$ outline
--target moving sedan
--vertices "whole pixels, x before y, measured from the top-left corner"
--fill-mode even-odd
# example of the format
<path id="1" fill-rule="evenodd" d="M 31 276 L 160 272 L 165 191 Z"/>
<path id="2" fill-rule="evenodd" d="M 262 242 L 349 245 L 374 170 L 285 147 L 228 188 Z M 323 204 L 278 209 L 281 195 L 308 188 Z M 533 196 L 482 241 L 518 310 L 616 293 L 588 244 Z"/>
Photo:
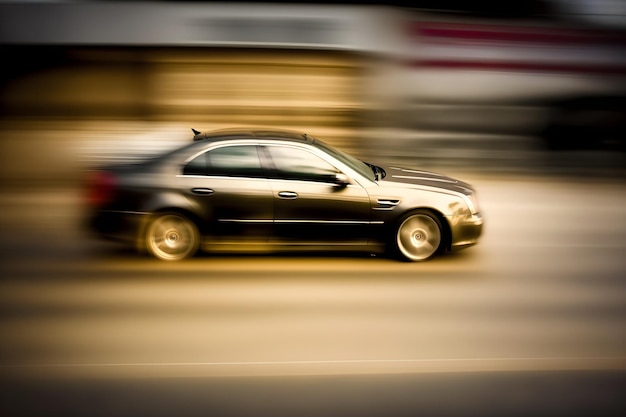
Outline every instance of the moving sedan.
<path id="1" fill-rule="evenodd" d="M 440 253 L 476 245 L 481 234 L 483 222 L 472 186 L 458 180 L 428 172 L 391 167 L 387 169 L 361 161 L 308 135 L 284 130 L 235 130 L 229 129 L 203 133 L 196 131 L 192 142 L 170 152 L 137 164 L 104 168 L 93 172 L 89 186 L 90 226 L 101 237 L 126 241 L 162 260 L 178 260 L 192 256 L 200 249 L 207 251 L 364 250 L 372 253 L 389 252 L 409 261 L 425 261 Z"/>

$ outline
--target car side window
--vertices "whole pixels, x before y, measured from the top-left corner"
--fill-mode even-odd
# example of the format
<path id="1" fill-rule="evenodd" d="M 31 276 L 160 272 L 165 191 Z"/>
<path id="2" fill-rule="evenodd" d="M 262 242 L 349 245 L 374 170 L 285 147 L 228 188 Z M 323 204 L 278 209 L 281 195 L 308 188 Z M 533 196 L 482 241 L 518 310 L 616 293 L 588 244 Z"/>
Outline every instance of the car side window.
<path id="1" fill-rule="evenodd" d="M 318 156 L 306 150 L 294 147 L 280 146 L 267 146 L 266 148 L 275 169 L 273 177 L 283 179 L 313 181 L 324 182 L 333 182 L 336 175 L 339 171 L 333 166 Z"/>
<path id="2" fill-rule="evenodd" d="M 188 175 L 219 176 L 240 177 L 259 177 L 263 176 L 263 172 L 260 162 L 256 145 L 243 145 L 241 146 L 227 146 L 214 149 L 197 156 L 186 165 L 183 170 L 183 174 Z"/>

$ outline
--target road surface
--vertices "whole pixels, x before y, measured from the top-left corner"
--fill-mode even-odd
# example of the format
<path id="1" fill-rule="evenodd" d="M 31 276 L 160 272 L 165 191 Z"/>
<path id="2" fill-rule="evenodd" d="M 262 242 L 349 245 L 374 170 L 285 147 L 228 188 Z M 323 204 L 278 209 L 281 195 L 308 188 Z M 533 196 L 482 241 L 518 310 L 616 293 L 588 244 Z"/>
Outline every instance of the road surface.
<path id="1" fill-rule="evenodd" d="M 479 175 L 464 177 L 477 187 L 486 224 L 483 239 L 478 246 L 424 263 L 405 263 L 367 254 L 259 255 L 203 255 L 177 264 L 156 261 L 90 238 L 80 227 L 80 193 L 74 189 L 46 189 L 10 190 L 1 195 L 2 219 L 0 306 L 1 415 L 169 416 L 173 415 L 262 416 L 520 415 L 625 415 L 626 405 L 626 185 L 617 178 L 518 176 L 497 179 Z"/>

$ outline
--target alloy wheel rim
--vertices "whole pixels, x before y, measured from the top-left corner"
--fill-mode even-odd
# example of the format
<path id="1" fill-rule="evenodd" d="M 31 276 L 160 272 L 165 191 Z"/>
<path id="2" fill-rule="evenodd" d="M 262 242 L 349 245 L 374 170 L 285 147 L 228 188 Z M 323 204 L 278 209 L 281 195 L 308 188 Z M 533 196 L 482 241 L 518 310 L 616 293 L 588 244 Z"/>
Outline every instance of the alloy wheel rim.
<path id="1" fill-rule="evenodd" d="M 429 216 L 424 214 L 416 214 L 406 219 L 401 225 L 398 230 L 397 239 L 398 246 L 403 255 L 412 260 L 425 260 L 432 256 L 438 249 L 441 241 L 441 235 L 439 227 L 435 220 Z"/>
<path id="2" fill-rule="evenodd" d="M 188 221 L 177 215 L 166 215 L 155 220 L 151 227 L 149 237 L 149 244 L 154 254 L 161 259 L 170 260 L 176 260 L 181 259 L 190 254 L 194 247 L 195 243 L 195 234 L 192 226 Z"/>

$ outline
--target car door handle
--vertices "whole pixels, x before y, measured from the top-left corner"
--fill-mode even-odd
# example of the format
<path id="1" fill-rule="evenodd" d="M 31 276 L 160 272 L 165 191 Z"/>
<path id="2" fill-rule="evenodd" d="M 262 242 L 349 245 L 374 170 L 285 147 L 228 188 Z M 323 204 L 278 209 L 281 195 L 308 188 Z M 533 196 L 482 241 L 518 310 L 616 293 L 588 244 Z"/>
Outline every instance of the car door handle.
<path id="1" fill-rule="evenodd" d="M 278 196 L 284 199 L 296 199 L 298 196 L 299 195 L 295 192 L 287 191 L 282 191 L 278 193 Z"/>
<path id="2" fill-rule="evenodd" d="M 214 193 L 214 190 L 213 190 L 209 188 L 192 188 L 191 191 L 192 193 L 202 195 L 209 195 Z"/>

